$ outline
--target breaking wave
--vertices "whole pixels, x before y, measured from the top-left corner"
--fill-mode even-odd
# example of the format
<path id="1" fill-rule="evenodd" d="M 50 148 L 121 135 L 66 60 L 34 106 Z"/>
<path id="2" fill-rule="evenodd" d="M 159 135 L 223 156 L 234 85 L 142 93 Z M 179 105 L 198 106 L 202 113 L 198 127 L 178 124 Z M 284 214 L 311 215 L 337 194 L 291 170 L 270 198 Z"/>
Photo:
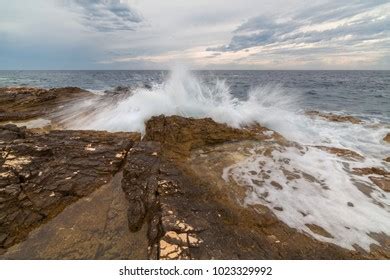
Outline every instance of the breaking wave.
<path id="1" fill-rule="evenodd" d="M 71 108 L 64 115 L 70 116 L 79 115 L 93 108 L 94 114 L 84 118 L 73 118 L 69 125 L 72 128 L 94 129 L 112 131 L 133 131 L 144 132 L 144 123 L 153 116 L 164 115 L 168 116 L 175 115 L 198 118 L 210 117 L 217 122 L 224 123 L 235 127 L 261 121 L 261 123 L 276 126 L 283 123 L 280 118 L 287 122 L 296 97 L 289 95 L 280 85 L 269 85 L 252 89 L 248 93 L 248 100 L 239 100 L 233 96 L 227 83 L 222 80 L 216 80 L 211 84 L 207 84 L 184 70 L 174 70 L 167 81 L 159 85 L 154 85 L 150 88 L 141 87 L 133 90 L 129 95 L 117 102 L 109 103 L 101 99 L 86 101 Z"/>

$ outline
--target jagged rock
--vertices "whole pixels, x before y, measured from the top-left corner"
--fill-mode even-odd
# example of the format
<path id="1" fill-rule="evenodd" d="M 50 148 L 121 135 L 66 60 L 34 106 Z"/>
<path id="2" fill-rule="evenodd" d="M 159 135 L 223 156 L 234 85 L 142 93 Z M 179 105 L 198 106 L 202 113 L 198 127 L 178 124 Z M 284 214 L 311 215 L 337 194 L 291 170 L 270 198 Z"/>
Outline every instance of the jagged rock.
<path id="1" fill-rule="evenodd" d="M 68 206 L 60 213 L 40 226 L 31 231 L 25 240 L 7 249 L 5 253 L 0 252 L 0 260 L 5 259 L 43 260 L 69 259 L 73 260 L 94 259 L 112 259 L 116 260 L 123 259 L 146 259 L 148 244 L 146 233 L 146 227 L 134 234 L 128 230 L 126 213 L 128 204 L 121 187 L 122 172 L 118 172 L 108 183 L 100 187 L 88 196 L 82 198 Z M 0 234 L 0 242 L 8 236 Z"/>
<path id="2" fill-rule="evenodd" d="M 390 192 L 390 176 L 380 177 L 370 176 L 369 179 L 373 182 L 380 188 L 384 191 L 386 192 Z"/>
<path id="3" fill-rule="evenodd" d="M 331 244 L 319 242 L 290 228 L 281 222 L 265 207 L 258 206 L 246 208 L 236 201 L 235 196 L 230 196 L 231 190 L 239 186 L 229 185 L 221 179 L 221 170 L 211 162 L 204 161 L 205 157 L 199 156 L 199 161 L 192 161 L 198 150 L 203 150 L 208 156 L 214 153 L 221 156 L 222 150 L 229 154 L 229 148 L 236 149 L 256 139 L 251 132 L 233 129 L 214 123 L 210 119 L 197 120 L 174 117 L 157 117 L 147 123 L 147 131 L 143 141 L 133 146 L 128 155 L 124 169 L 124 176 L 122 180 L 122 186 L 130 203 L 128 215 L 130 229 L 136 231 L 146 224 L 148 226 L 149 258 L 170 259 L 334 259 L 369 258 L 370 255 L 346 250 Z M 327 235 L 324 230 L 315 225 L 311 225 L 320 234 Z M 166 152 L 175 148 L 182 156 Z M 158 140 L 160 143 L 147 140 Z"/>
<path id="4" fill-rule="evenodd" d="M 44 116 L 58 108 L 59 105 L 76 100 L 92 96 L 93 94 L 79 88 L 73 87 L 46 89 L 22 87 L 18 87 L 16 88 L 0 88 L 0 121 L 15 121 L 26 120 Z"/>
<path id="5" fill-rule="evenodd" d="M 367 175 L 372 174 L 384 176 L 390 176 L 390 172 L 388 172 L 385 170 L 380 168 L 374 167 L 370 168 L 353 168 L 354 172 L 360 175 Z"/>
<path id="6" fill-rule="evenodd" d="M 23 139 L 25 136 L 25 129 L 23 128 L 18 128 L 13 125 L 6 125 L 4 126 L 0 126 L 0 141 L 9 141 L 19 139 Z"/>
<path id="7" fill-rule="evenodd" d="M 134 147 L 130 149 L 126 164 L 124 167 L 124 176 L 122 182 L 122 187 L 129 202 L 128 218 L 130 231 L 138 231 L 141 227 L 145 218 L 148 214 L 148 210 L 153 209 L 156 202 L 154 193 L 157 191 L 157 186 L 159 169 L 159 157 L 155 156 L 155 153 L 160 153 L 159 145 L 151 142 L 146 142 L 144 143 L 137 143 Z"/>
<path id="8" fill-rule="evenodd" d="M 349 122 L 353 124 L 358 124 L 362 123 L 362 120 L 352 116 L 341 115 L 337 115 L 330 113 L 326 113 L 315 111 L 310 111 L 306 112 L 306 115 L 313 117 L 319 117 L 327 120 L 333 122 Z"/>
<path id="9" fill-rule="evenodd" d="M 371 167 L 373 168 L 355 168 L 353 169 L 356 174 L 361 176 L 368 175 L 377 175 L 375 176 L 369 176 L 369 179 L 380 188 L 386 192 L 390 192 L 390 173 L 383 169 L 375 167 Z"/>
<path id="10" fill-rule="evenodd" d="M 161 153 L 160 144 L 153 142 L 141 142 L 133 147 L 130 152 L 125 166 L 122 184 L 127 197 L 130 201 L 128 218 L 132 230 L 138 230 L 143 222 L 148 225 L 149 252 L 149 258 L 170 259 L 273 259 L 285 258 L 290 259 L 356 258 L 363 257 L 358 253 L 345 250 L 333 245 L 316 241 L 287 227 L 269 212 L 262 212 L 273 222 L 263 223 L 258 211 L 241 207 L 227 197 L 225 190 L 220 190 L 213 185 L 183 171 L 174 163 L 165 160 Z"/>
<path id="11" fill-rule="evenodd" d="M 209 118 L 200 119 L 186 118 L 178 116 L 160 116 L 152 117 L 146 124 L 146 130 L 144 138 L 145 141 L 153 141 L 161 143 L 163 151 L 166 155 L 176 156 L 188 156 L 191 150 L 205 146 L 250 139 L 255 140 L 269 140 L 274 138 L 281 141 L 282 137 L 276 133 L 259 125 L 255 125 L 244 129 L 236 129 L 224 124 L 217 123 Z"/>
<path id="12" fill-rule="evenodd" d="M 118 86 L 111 90 L 105 90 L 104 93 L 108 95 L 130 95 L 135 88 L 133 88 L 125 86 Z"/>
<path id="13" fill-rule="evenodd" d="M 314 146 L 317 148 L 325 151 L 329 153 L 334 154 L 340 157 L 343 157 L 349 159 L 360 161 L 364 159 L 364 157 L 358 153 L 354 151 L 346 149 L 338 148 L 334 147 L 320 146 Z"/>
<path id="14" fill-rule="evenodd" d="M 386 142 L 390 143 L 390 133 L 388 133 L 384 138 L 383 140 Z"/>
<path id="15" fill-rule="evenodd" d="M 140 136 L 135 133 L 115 133 L 84 131 L 52 131 L 48 133 L 35 134 L 12 125 L 0 126 L 0 227 L 0 233 L 7 233 L 7 238 L 0 243 L 0 247 L 6 248 L 23 239 L 31 229 L 47 219 L 56 215 L 67 205 L 81 197 L 89 194 L 98 187 L 106 183 L 119 169 L 129 149 Z"/>

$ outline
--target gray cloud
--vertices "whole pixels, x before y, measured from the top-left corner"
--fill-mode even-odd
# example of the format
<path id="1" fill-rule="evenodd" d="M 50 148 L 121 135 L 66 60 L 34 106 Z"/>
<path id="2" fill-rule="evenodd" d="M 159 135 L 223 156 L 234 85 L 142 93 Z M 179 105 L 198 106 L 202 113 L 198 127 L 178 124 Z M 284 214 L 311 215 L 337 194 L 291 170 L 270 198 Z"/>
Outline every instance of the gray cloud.
<path id="1" fill-rule="evenodd" d="M 101 32 L 109 32 L 123 30 L 134 30 L 136 26 L 143 21 L 141 15 L 135 10 L 126 4 L 121 2 L 120 0 L 72 0 L 73 5 L 71 6 L 79 13 L 80 13 L 83 19 L 83 23 L 89 27 Z"/>
<path id="2" fill-rule="evenodd" d="M 250 19 L 238 27 L 233 33 L 234 35 L 228 45 L 206 49 L 209 51 L 218 51 L 223 52 L 238 51 L 258 46 L 265 46 L 273 44 L 293 44 L 306 43 L 333 42 L 339 38 L 343 38 L 342 44 L 347 47 L 365 40 L 383 39 L 388 38 L 390 22 L 389 15 L 379 17 L 376 15 L 368 15 L 360 19 L 353 19 L 352 17 L 372 9 L 387 2 L 388 1 L 356 1 L 346 6 L 341 6 L 340 2 L 323 4 L 319 6 L 308 8 L 292 15 L 286 15 L 289 20 L 285 20 L 286 17 L 273 17 L 261 16 Z M 343 24 L 336 27 L 320 31 L 319 30 L 301 31 L 306 27 L 314 25 L 326 23 L 340 20 L 349 20 L 348 24 Z"/>
<path id="3" fill-rule="evenodd" d="M 390 69 L 390 16 L 388 0 L 288 0 L 186 0 L 157 1 L 153 0 L 40 0 L 29 1 L 20 0 L 0 0 L 0 67 L 6 69 L 160 69 L 165 67 L 174 59 L 188 60 L 191 67 L 215 69 Z M 341 20 L 338 25 L 331 23 Z M 323 24 L 325 28 L 315 28 Z M 207 47 L 210 52 L 203 52 Z"/>

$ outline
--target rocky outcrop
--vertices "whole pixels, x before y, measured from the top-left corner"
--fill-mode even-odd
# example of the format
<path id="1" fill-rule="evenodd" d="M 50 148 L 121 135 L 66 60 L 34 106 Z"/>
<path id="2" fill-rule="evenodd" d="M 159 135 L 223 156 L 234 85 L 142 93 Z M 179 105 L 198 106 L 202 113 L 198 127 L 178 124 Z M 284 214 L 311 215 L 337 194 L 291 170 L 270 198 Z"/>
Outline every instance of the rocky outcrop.
<path id="1" fill-rule="evenodd" d="M 337 115 L 330 113 L 325 113 L 317 111 L 310 111 L 306 112 L 306 115 L 313 117 L 319 117 L 328 121 L 335 122 L 348 122 L 354 124 L 358 124 L 362 123 L 362 120 L 352 116 L 341 115 Z"/>
<path id="2" fill-rule="evenodd" d="M 356 174 L 361 176 L 365 176 L 369 175 L 368 178 L 375 184 L 384 191 L 386 192 L 390 192 L 390 173 L 383 169 L 375 167 L 371 167 L 373 168 L 355 168 L 353 169 Z"/>
<path id="3" fill-rule="evenodd" d="M 234 153 L 240 147 L 250 146 L 261 133 L 245 130 L 236 130 L 221 124 L 216 124 L 211 119 L 196 120 L 177 117 L 166 117 L 160 116 L 149 121 L 143 142 L 137 143 L 129 152 L 124 169 L 122 185 L 129 203 L 128 219 L 130 229 L 135 232 L 147 225 L 149 247 L 148 254 L 150 259 L 327 259 L 381 258 L 387 255 L 386 249 L 377 248 L 375 252 L 370 254 L 363 251 L 349 251 L 328 243 L 322 243 L 292 229 L 283 223 L 266 207 L 259 205 L 244 208 L 239 200 L 246 194 L 240 186 L 225 182 L 221 177 L 223 169 L 230 157 L 234 161 Z M 317 233 L 329 237 L 324 229 L 314 224 L 308 226 Z M 267 147 L 278 141 L 278 137 L 272 138 L 268 137 L 266 141 Z"/>
<path id="4" fill-rule="evenodd" d="M 112 180 L 89 195 L 82 198 L 68 206 L 59 214 L 45 223 L 31 231 L 25 240 L 7 249 L 6 254 L 0 254 L 0 260 L 5 259 L 30 259 L 34 260 L 39 259 L 61 260 L 74 259 L 103 259 L 107 260 L 132 259 L 147 259 L 148 241 L 146 235 L 146 227 L 135 233 L 128 231 L 127 214 L 128 204 L 121 187 L 122 172 L 118 172 Z"/>
<path id="5" fill-rule="evenodd" d="M 60 106 L 69 102 L 92 96 L 93 94 L 79 88 L 71 87 L 50 89 L 46 89 L 22 87 L 18 87 L 16 88 L 0 88 L 0 122 L 9 121 L 17 121 L 30 119 L 44 116 L 52 112 Z"/>
<path id="6" fill-rule="evenodd" d="M 161 146 L 155 142 L 142 142 L 135 145 L 130 151 L 124 169 L 124 176 L 122 180 L 122 186 L 130 203 L 128 214 L 130 230 L 135 231 L 140 229 L 144 223 L 148 226 L 149 258 L 155 259 L 328 259 L 362 258 L 361 253 L 348 251 L 333 245 L 319 242 L 293 230 L 282 223 L 265 208 L 243 208 L 234 201 L 226 194 L 226 190 L 220 189 L 211 182 L 202 180 L 198 177 L 185 171 L 173 162 L 167 161 L 161 153 Z"/>
<path id="7" fill-rule="evenodd" d="M 259 125 L 255 125 L 242 129 L 233 128 L 223 124 L 217 123 L 210 118 L 198 119 L 180 117 L 180 116 L 160 116 L 152 117 L 146 124 L 146 131 L 143 139 L 146 141 L 153 141 L 158 142 L 162 145 L 164 154 L 171 156 L 188 156 L 190 151 L 201 147 L 220 144 L 228 142 L 235 142 L 245 140 L 269 140 L 276 139 L 279 141 L 284 141 L 283 137 L 277 133 Z"/>
<path id="8" fill-rule="evenodd" d="M 28 131 L 24 128 L 19 128 L 13 125 L 0 126 L 0 227 L 0 248 L 6 248 L 23 239 L 31 229 L 60 212 L 65 206 L 90 193 L 98 187 L 104 184 L 119 170 L 124 158 L 135 141 L 139 139 L 139 135 L 132 133 L 114 133 L 83 131 L 52 131 L 46 134 L 35 134 Z"/>
<path id="9" fill-rule="evenodd" d="M 325 151 L 331 154 L 337 155 L 337 156 L 352 160 L 360 161 L 364 159 L 364 157 L 358 153 L 354 151 L 346 149 L 338 148 L 334 147 L 320 146 L 314 146 L 317 148 Z"/>
<path id="10" fill-rule="evenodd" d="M 389 133 L 383 138 L 383 142 L 384 141 L 388 143 L 390 143 L 390 133 Z"/>

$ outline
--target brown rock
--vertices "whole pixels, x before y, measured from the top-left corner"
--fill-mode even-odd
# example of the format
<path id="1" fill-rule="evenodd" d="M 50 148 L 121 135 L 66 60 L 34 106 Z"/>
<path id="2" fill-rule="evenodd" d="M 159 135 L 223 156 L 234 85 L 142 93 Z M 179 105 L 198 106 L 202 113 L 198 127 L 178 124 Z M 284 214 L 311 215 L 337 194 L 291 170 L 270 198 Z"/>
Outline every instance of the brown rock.
<path id="1" fill-rule="evenodd" d="M 69 102 L 93 96 L 93 94 L 79 88 L 71 87 L 52 89 L 48 90 L 39 88 L 18 87 L 14 88 L 0 88 L 0 122 L 11 121 L 18 121 L 31 119 L 45 116 L 57 109 L 59 105 L 62 105 Z"/>
<path id="2" fill-rule="evenodd" d="M 380 168 L 374 167 L 370 168 L 354 168 L 353 170 L 356 174 L 361 175 L 367 175 L 372 174 L 384 176 L 390 176 L 390 172 L 388 172 Z"/>
<path id="3" fill-rule="evenodd" d="M 32 133 L 28 130 L 11 125 L 0 126 L 0 218 L 0 228 L 8 234 L 7 239 L 1 242 L 0 246 L 9 247 L 14 243 L 23 239 L 31 229 L 50 218 L 58 214 L 65 206 L 83 196 L 87 195 L 110 179 L 120 168 L 127 152 L 140 136 L 135 133 L 115 133 L 84 131 L 53 131 L 41 134 Z"/>
<path id="4" fill-rule="evenodd" d="M 306 224 L 306 225 L 311 231 L 315 233 L 323 236 L 329 238 L 333 238 L 333 236 L 324 229 L 321 227 L 317 225 L 313 224 Z"/>
<path id="5" fill-rule="evenodd" d="M 263 140 L 273 138 L 264 134 L 266 131 L 273 132 L 258 125 L 252 126 L 245 129 L 238 129 L 230 127 L 225 124 L 216 123 L 211 118 L 199 119 L 187 118 L 176 116 L 164 117 L 166 116 L 158 116 L 150 119 L 146 124 L 146 132 L 144 138 L 145 141 L 153 141 L 161 143 L 163 149 L 163 153 L 167 154 L 169 153 L 181 156 L 187 156 L 191 150 L 206 146 L 251 139 L 254 140 Z M 275 136 L 279 139 L 283 139 L 279 134 L 275 133 Z"/>
<path id="6" fill-rule="evenodd" d="M 260 205 L 244 208 L 231 193 L 235 189 L 240 193 L 239 187 L 225 182 L 221 177 L 223 165 L 217 162 L 227 162 L 234 157 L 234 152 L 239 148 L 249 147 L 256 139 L 251 132 L 232 129 L 215 123 L 209 119 L 198 120 L 175 117 L 157 117 L 148 122 L 144 141 L 135 145 L 130 151 L 125 165 L 122 186 L 129 201 L 129 224 L 132 230 L 137 230 L 144 225 L 148 226 L 149 258 L 172 259 L 321 259 L 337 259 L 366 258 L 370 255 L 346 250 L 331 244 L 320 242 L 302 234 L 280 222 L 270 210 Z M 328 233 L 312 224 L 311 228 L 319 234 L 329 237 Z M 166 152 L 174 149 L 181 155 Z M 154 140 L 162 143 L 152 142 L 148 140 Z M 276 188 L 281 187 L 275 184 Z"/>
<path id="7" fill-rule="evenodd" d="M 390 133 L 388 133 L 384 138 L 383 140 L 388 143 L 390 143 Z"/>
<path id="8" fill-rule="evenodd" d="M 382 177 L 377 177 L 371 176 L 369 177 L 372 182 L 373 182 L 379 187 L 386 192 L 390 192 L 390 176 Z"/>
<path id="9" fill-rule="evenodd" d="M 355 174 L 363 176 L 368 175 L 378 175 L 376 176 L 369 176 L 369 179 L 379 187 L 383 190 L 387 192 L 390 192 L 390 173 L 383 169 L 375 167 L 371 167 L 373 168 L 354 168 L 353 170 Z"/>
<path id="10" fill-rule="evenodd" d="M 73 204 L 61 213 L 80 213 L 79 209 L 86 209 L 88 221 L 93 221 L 94 214 L 99 215 L 95 223 L 80 224 L 78 219 L 69 218 L 80 236 L 68 230 L 61 239 L 55 239 L 60 249 L 67 252 L 64 256 L 95 258 L 117 241 L 110 240 L 114 235 L 107 233 L 106 221 L 110 221 L 114 214 L 108 210 L 113 206 L 111 199 L 104 199 L 112 193 L 112 189 L 101 187 L 122 169 L 124 178 L 115 177 L 125 194 L 126 201 L 121 203 L 122 215 L 127 211 L 128 227 L 142 246 L 132 257 L 143 257 L 147 250 L 149 259 L 349 259 L 386 258 L 388 251 L 385 247 L 374 250 L 370 253 L 343 249 L 333 244 L 321 242 L 290 228 L 279 220 L 267 206 L 259 205 L 243 207 L 243 202 L 247 189 L 232 182 L 228 182 L 221 178 L 223 168 L 247 157 L 255 145 L 264 156 L 272 156 L 272 151 L 288 144 L 282 137 L 260 126 L 237 129 L 205 119 L 196 120 L 179 117 L 167 117 L 159 116 L 151 119 L 146 125 L 146 134 L 142 142 L 138 134 L 83 131 L 52 131 L 48 133 L 37 133 L 12 126 L 0 127 L 0 251 L 23 239 L 31 229 L 49 220 L 71 203 L 85 200 L 81 205 Z M 337 155 L 361 160 L 362 156 L 352 151 L 318 146 Z M 315 233 L 331 238 L 328 232 L 313 223 L 308 227 Z M 374 180 L 382 176 L 383 170 L 374 168 L 369 170 L 360 170 L 361 174 L 375 174 Z M 93 236 L 103 237 L 104 248 L 97 242 L 88 243 L 89 233 Z M 79 240 L 80 247 L 69 245 L 68 235 Z M 37 244 L 46 234 L 44 229 L 30 244 Z M 55 228 L 65 223 L 61 222 L 48 227 L 47 231 L 55 233 Z M 114 248 L 112 254 L 104 255 L 116 258 L 118 249 Z M 46 252 L 55 251 L 41 243 Z M 93 211 L 100 204 L 105 211 Z M 281 185 L 274 181 L 273 186 L 280 189 Z M 91 247 L 87 255 L 82 248 Z M 118 224 L 127 226 L 121 219 Z M 63 221 L 68 221 L 67 217 L 62 217 Z M 56 251 L 55 256 L 63 256 Z M 293 178 L 297 175 L 286 174 Z M 279 210 L 284 211 L 281 204 Z"/>
<path id="11" fill-rule="evenodd" d="M 305 113 L 307 114 L 306 115 L 313 117 L 319 117 L 327 120 L 333 122 L 349 122 L 353 124 L 359 124 L 363 121 L 355 117 L 351 116 L 335 115 L 336 114 L 317 112 L 319 111 L 309 111 Z"/>
<path id="12" fill-rule="evenodd" d="M 346 149 L 332 147 L 320 146 L 314 146 L 317 148 L 325 151 L 329 153 L 334 154 L 340 157 L 343 157 L 348 159 L 357 160 L 359 161 L 364 159 L 364 157 L 358 153 L 354 151 Z"/>

